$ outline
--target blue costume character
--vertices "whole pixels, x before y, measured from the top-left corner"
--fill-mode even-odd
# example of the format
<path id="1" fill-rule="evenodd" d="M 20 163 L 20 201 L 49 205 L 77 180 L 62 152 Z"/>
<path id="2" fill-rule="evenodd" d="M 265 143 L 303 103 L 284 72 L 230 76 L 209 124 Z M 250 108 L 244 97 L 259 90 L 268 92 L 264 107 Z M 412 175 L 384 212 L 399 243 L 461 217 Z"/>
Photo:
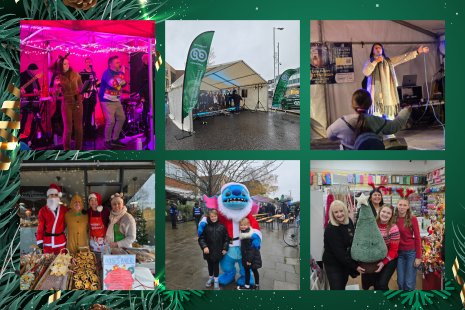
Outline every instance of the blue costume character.
<path id="1" fill-rule="evenodd" d="M 253 232 L 252 238 L 253 242 L 252 245 L 259 249 L 261 244 L 262 236 L 258 223 L 252 215 L 258 213 L 259 207 L 250 196 L 248 189 L 243 184 L 235 183 L 228 183 L 223 186 L 221 190 L 221 195 L 209 198 L 204 195 L 203 200 L 206 204 L 207 208 L 217 209 L 219 214 L 219 221 L 226 226 L 230 237 L 230 243 L 229 250 L 220 262 L 220 267 L 223 273 L 219 277 L 219 284 L 226 285 L 232 282 L 236 276 L 237 270 L 235 264 L 239 263 L 239 272 L 240 276 L 236 282 L 237 285 L 245 285 L 245 272 L 241 262 L 242 257 L 239 236 L 240 232 L 239 225 L 239 221 L 243 218 L 248 218 Z M 199 225 L 198 232 L 199 237 L 202 233 L 204 228 L 207 224 L 205 216 Z M 254 283 L 251 278 L 251 285 Z"/>

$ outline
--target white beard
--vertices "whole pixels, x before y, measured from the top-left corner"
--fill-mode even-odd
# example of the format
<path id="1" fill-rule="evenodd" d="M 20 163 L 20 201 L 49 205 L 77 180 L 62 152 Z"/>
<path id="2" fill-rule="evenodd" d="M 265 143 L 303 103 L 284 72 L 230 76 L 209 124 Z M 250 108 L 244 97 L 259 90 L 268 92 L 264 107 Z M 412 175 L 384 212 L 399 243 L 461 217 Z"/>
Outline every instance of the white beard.
<path id="1" fill-rule="evenodd" d="M 57 208 L 59 205 L 60 198 L 47 198 L 47 206 L 51 211 L 55 212 Z"/>
<path id="2" fill-rule="evenodd" d="M 222 201 L 221 197 L 222 196 L 218 197 L 218 202 L 219 210 L 223 216 L 235 222 L 237 222 L 246 217 L 251 212 L 253 203 L 251 198 L 249 198 L 249 200 L 245 208 L 238 210 L 234 209 L 230 209 L 225 206 Z"/>

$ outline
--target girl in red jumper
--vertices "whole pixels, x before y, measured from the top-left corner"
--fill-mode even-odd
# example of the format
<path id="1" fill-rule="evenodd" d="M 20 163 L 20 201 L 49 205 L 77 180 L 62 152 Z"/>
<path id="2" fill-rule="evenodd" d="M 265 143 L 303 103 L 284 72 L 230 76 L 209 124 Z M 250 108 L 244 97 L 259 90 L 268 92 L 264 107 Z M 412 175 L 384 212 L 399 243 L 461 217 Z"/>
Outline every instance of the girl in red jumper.
<path id="1" fill-rule="evenodd" d="M 390 205 L 387 204 L 382 206 L 376 218 L 376 221 L 387 246 L 388 250 L 387 256 L 378 264 L 379 268 L 374 274 L 370 274 L 375 290 L 389 290 L 388 284 L 397 266 L 397 260 L 400 237 L 398 226 L 394 222 L 394 208 Z"/>
<path id="2" fill-rule="evenodd" d="M 398 226 L 400 234 L 400 242 L 398 254 L 397 276 L 398 290 L 414 290 L 416 282 L 417 269 L 421 262 L 421 240 L 418 222 L 416 217 L 412 215 L 408 198 L 403 196 L 398 202 L 394 217 L 394 221 Z"/>

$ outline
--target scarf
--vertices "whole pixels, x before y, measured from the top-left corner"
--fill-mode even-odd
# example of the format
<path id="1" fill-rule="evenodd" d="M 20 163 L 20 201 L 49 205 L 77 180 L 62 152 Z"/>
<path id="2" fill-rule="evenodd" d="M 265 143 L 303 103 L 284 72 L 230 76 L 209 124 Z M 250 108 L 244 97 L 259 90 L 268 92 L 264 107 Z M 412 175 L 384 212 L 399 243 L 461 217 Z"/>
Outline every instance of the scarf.
<path id="1" fill-rule="evenodd" d="M 114 242 L 114 225 L 127 213 L 127 209 L 128 208 L 124 207 L 121 211 L 117 212 L 111 211 L 109 219 L 110 221 L 107 230 L 105 241 L 106 244 L 111 244 L 109 243 Z"/>
<path id="2" fill-rule="evenodd" d="M 33 81 L 32 86 L 33 84 L 33 89 L 39 90 L 37 79 Z M 34 73 L 33 75 L 32 72 L 29 70 L 27 70 L 28 75 L 32 78 L 31 79 L 35 77 Z"/>
<path id="3" fill-rule="evenodd" d="M 381 66 L 384 66 L 384 61 L 377 64 L 371 75 L 372 79 L 371 83 L 374 84 L 374 100 L 373 104 L 375 111 L 381 111 L 381 114 L 388 115 L 393 115 L 397 114 L 400 104 L 397 89 L 391 92 L 390 86 L 395 84 L 393 75 L 394 69 L 392 63 L 390 59 L 386 57 L 384 59 L 387 63 L 389 67 L 389 81 L 381 81 Z M 391 93 L 394 93 L 395 98 L 392 98 L 396 105 L 388 105 L 391 97 Z M 372 58 L 369 60 L 372 62 L 376 59 Z M 382 98 L 380 98 L 380 94 L 382 94 Z"/>

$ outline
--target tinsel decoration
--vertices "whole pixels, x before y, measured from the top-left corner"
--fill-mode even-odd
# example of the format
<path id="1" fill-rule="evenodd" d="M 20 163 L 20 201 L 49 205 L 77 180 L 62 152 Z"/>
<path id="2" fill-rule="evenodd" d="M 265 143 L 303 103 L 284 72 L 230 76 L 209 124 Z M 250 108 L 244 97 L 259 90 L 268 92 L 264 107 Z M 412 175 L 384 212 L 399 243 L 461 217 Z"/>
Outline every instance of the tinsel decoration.
<path id="1" fill-rule="evenodd" d="M 456 256 L 453 267 L 453 271 L 455 279 L 460 286 L 461 284 L 461 292 L 460 296 L 464 307 L 465 307 L 465 282 L 458 274 L 458 272 L 460 268 L 459 263 L 457 258 Z"/>
<path id="2" fill-rule="evenodd" d="M 93 7 L 97 4 L 97 0 L 63 0 L 63 3 L 67 6 L 74 7 L 72 8 L 78 9 L 87 10 Z"/>

